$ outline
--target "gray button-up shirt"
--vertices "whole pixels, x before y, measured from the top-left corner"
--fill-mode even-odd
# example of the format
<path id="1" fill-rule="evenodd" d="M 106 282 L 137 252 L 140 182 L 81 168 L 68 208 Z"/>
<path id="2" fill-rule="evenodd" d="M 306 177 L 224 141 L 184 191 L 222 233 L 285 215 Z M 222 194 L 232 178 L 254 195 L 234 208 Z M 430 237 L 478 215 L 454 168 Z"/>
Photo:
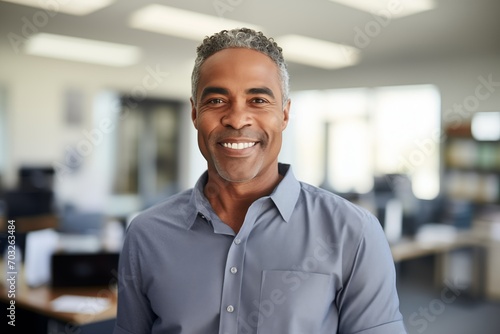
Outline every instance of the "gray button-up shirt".
<path id="1" fill-rule="evenodd" d="M 141 333 L 186 334 L 327 334 L 405 334 L 395 283 L 395 271 L 389 247 L 379 222 L 370 213 L 331 193 L 296 180 L 289 165 L 279 164 L 280 174 L 285 176 L 271 195 L 260 198 L 251 205 L 238 235 L 218 218 L 202 191 L 208 177 L 205 172 L 194 188 L 174 196 L 140 214 L 129 227 L 120 259 L 119 272 L 118 313 L 114 334 Z"/>

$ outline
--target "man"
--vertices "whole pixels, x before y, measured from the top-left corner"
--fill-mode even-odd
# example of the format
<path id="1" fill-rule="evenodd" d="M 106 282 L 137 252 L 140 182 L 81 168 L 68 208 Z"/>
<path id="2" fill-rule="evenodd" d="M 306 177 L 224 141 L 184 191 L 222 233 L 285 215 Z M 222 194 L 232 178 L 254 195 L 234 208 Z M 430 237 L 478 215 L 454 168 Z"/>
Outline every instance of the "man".
<path id="1" fill-rule="evenodd" d="M 366 211 L 329 192 L 297 181 L 288 165 L 278 163 L 283 131 L 289 121 L 288 74 L 281 51 L 274 41 L 255 31 L 243 28 L 218 33 L 204 40 L 197 50 L 198 54 L 192 76 L 192 121 L 198 132 L 199 147 L 208 164 L 208 170 L 199 180 L 194 188 L 172 197 L 139 215 L 130 225 L 120 260 L 118 306 L 115 334 L 138 333 L 227 334 L 265 333 L 280 334 L 321 334 L 325 333 L 360 334 L 400 334 L 405 332 L 397 297 L 394 266 L 386 239 L 378 221 Z"/>

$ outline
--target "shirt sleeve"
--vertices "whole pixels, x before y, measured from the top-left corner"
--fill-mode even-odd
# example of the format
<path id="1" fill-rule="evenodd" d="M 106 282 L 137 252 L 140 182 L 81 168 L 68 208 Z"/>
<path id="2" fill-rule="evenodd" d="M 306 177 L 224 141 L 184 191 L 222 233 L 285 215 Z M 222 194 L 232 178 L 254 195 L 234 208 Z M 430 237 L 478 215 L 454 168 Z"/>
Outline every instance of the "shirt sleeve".
<path id="1" fill-rule="evenodd" d="M 132 222 L 129 229 L 120 255 L 118 271 L 118 304 L 117 317 L 113 334 L 140 334 L 151 333 L 151 329 L 156 316 L 152 310 L 148 299 L 142 288 L 141 271 L 141 252 L 138 235 L 136 234 L 137 230 Z"/>
<path id="2" fill-rule="evenodd" d="M 352 260 L 342 289 L 338 295 L 337 304 L 339 311 L 339 333 L 344 334 L 407 334 L 399 308 L 399 301 L 396 288 L 396 277 L 394 263 L 386 237 L 380 224 L 373 215 L 368 214 L 368 218 L 363 229 Z"/>

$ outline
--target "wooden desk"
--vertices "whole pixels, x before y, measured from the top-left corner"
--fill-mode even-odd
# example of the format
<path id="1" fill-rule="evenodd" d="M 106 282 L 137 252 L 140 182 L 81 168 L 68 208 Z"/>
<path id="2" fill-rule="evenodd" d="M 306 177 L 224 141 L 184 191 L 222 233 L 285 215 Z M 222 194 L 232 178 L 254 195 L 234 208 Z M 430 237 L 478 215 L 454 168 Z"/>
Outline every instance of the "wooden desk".
<path id="1" fill-rule="evenodd" d="M 421 242 L 414 240 L 403 240 L 395 244 L 391 245 L 391 251 L 395 262 L 398 262 L 430 255 L 437 255 L 446 253 L 458 248 L 469 247 L 484 247 L 489 241 L 479 234 L 471 231 L 458 232 L 456 236 L 452 241 L 434 242 Z"/>
<path id="2" fill-rule="evenodd" d="M 77 325 L 82 325 L 112 319 L 116 317 L 116 309 L 117 301 L 116 292 L 106 287 L 65 288 L 55 288 L 45 287 L 33 288 L 18 286 L 16 293 L 16 308 L 23 308 L 63 322 L 70 323 Z M 53 311 L 51 303 L 53 300 L 64 295 L 73 295 L 95 297 L 107 297 L 110 301 L 110 307 L 101 313 L 93 314 L 70 313 Z M 0 289 L 1 295 L 0 300 L 6 303 L 11 302 L 7 297 L 7 289 L 2 285 Z"/>
<path id="3" fill-rule="evenodd" d="M 58 326 L 62 328 L 73 327 L 94 326 L 102 322 L 111 321 L 116 318 L 117 302 L 117 295 L 116 288 L 107 286 L 95 287 L 53 288 L 49 286 L 44 286 L 35 288 L 31 288 L 26 285 L 23 279 L 23 274 L 22 269 L 18 273 L 17 279 L 18 279 L 15 295 L 16 314 L 21 313 L 18 311 L 29 311 L 47 318 L 46 322 L 53 327 Z M 106 298 L 110 301 L 110 306 L 102 312 L 93 314 L 62 312 L 55 311 L 52 306 L 52 301 L 63 295 L 71 295 Z M 11 299 L 8 296 L 8 290 L 5 285 L 5 281 L 3 279 L 0 285 L 0 302 L 4 303 L 8 305 Z M 19 324 L 28 320 L 16 316 L 16 323 Z M 41 329 L 36 333 L 55 332 L 47 330 Z"/>
<path id="4" fill-rule="evenodd" d="M 59 219 L 56 215 L 48 214 L 44 215 L 31 216 L 14 218 L 11 220 L 15 220 L 16 229 L 16 233 L 25 233 L 38 230 L 49 228 L 56 228 L 59 223 Z M 6 222 L 8 221 L 6 217 L 0 216 L 0 231 L 4 231 L 7 229 Z"/>
<path id="5" fill-rule="evenodd" d="M 401 242 L 391 245 L 391 250 L 395 263 L 431 255 L 436 257 L 434 269 L 434 281 L 437 288 L 444 284 L 450 264 L 450 253 L 454 250 L 465 248 L 471 248 L 473 256 L 471 278 L 470 294 L 477 296 L 482 296 L 485 292 L 488 296 L 488 292 L 485 287 L 489 270 L 484 263 L 483 257 L 489 258 L 488 254 L 491 250 L 493 242 L 488 236 L 473 230 L 459 231 L 452 240 L 440 242 L 436 241 L 432 242 L 424 242 L 413 240 L 402 240 Z"/>

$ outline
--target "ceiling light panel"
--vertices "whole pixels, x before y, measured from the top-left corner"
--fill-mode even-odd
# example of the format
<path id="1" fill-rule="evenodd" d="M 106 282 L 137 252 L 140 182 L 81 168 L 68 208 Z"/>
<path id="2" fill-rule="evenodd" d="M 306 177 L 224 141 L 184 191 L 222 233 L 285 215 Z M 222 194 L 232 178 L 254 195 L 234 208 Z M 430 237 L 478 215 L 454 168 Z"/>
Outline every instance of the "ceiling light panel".
<path id="1" fill-rule="evenodd" d="M 160 33 L 173 36 L 192 40 L 201 41 L 207 36 L 225 29 L 239 28 L 244 27 L 256 30 L 261 32 L 262 27 L 247 23 L 199 13 L 161 5 L 155 4 L 151 4 L 136 11 L 130 16 L 129 25 L 134 28 Z"/>
<path id="2" fill-rule="evenodd" d="M 348 46 L 298 35 L 287 35 L 275 39 L 283 50 L 284 56 L 287 61 L 303 64 L 326 69 L 335 69 L 354 65 L 358 63 L 360 59 L 360 51 L 356 48 Z"/>
<path id="3" fill-rule="evenodd" d="M 53 1 L 31 0 L 0 0 L 1 1 L 13 3 L 27 6 L 31 7 L 40 8 L 50 12 L 60 12 L 62 13 L 80 16 L 86 15 L 108 6 L 116 0 L 90 0 L 80 1 L 76 0 L 64 1 Z"/>
<path id="4" fill-rule="evenodd" d="M 136 46 L 105 42 L 59 35 L 41 33 L 32 36 L 26 43 L 25 48 L 25 53 L 32 55 L 42 56 L 60 59 L 91 63 L 109 66 L 120 67 L 133 65 L 139 61 L 141 54 L 141 50 Z"/>
<path id="5" fill-rule="evenodd" d="M 436 5 L 434 0 L 330 0 L 330 1 L 377 15 L 392 18 L 398 18 L 415 14 L 434 9 Z"/>

